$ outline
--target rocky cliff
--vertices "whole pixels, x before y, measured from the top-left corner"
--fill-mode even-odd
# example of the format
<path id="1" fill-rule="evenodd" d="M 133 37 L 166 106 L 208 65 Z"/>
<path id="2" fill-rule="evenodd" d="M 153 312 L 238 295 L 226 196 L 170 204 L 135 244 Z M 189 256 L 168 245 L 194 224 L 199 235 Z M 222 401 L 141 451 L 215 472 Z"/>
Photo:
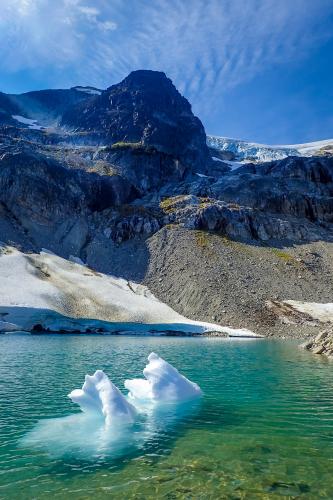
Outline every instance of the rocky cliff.
<path id="1" fill-rule="evenodd" d="M 312 352 L 315 354 L 321 354 L 333 359 L 333 331 L 328 329 L 321 332 L 313 339 L 309 341 L 302 345 L 303 348 Z"/>

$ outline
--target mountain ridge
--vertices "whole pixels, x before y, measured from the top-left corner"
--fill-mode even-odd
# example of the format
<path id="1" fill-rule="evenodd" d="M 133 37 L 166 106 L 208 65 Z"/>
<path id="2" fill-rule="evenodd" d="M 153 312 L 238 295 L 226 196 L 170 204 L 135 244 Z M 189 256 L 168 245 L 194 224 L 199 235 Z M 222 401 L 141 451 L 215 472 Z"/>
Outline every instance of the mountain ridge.
<path id="1" fill-rule="evenodd" d="M 291 156 L 263 161 L 257 148 L 259 159 L 235 150 L 235 144 L 220 144 L 218 149 L 208 140 L 202 123 L 193 115 L 190 104 L 177 90 L 164 73 L 140 70 L 105 90 L 79 87 L 61 91 L 45 90 L 12 100 L 6 94 L 0 94 L 0 229 L 2 244 L 37 253 L 46 248 L 64 258 L 78 258 L 95 270 L 120 276 L 147 284 L 156 296 L 190 318 L 207 321 L 213 316 L 224 323 L 222 298 L 228 306 L 227 319 L 233 327 L 243 326 L 255 331 L 272 321 L 263 304 L 277 294 L 293 293 L 287 299 L 320 301 L 320 297 L 326 297 L 324 287 L 318 285 L 317 276 L 324 285 L 331 272 L 328 265 L 333 231 L 333 158 L 328 149 L 315 156 Z M 256 300 L 231 262 L 227 245 L 246 253 L 237 257 L 238 267 L 256 283 L 252 270 L 267 284 Z M 280 266 L 285 265 L 283 276 L 289 286 L 264 281 L 270 266 Z M 229 302 L 230 276 L 234 278 L 236 292 Z M 256 261 L 261 254 L 267 263 L 264 272 Z M 321 255 L 326 264 L 322 268 L 320 259 L 309 255 L 312 251 Z M 234 315 L 235 307 L 244 315 L 243 319 Z M 206 276 L 211 280 L 205 288 Z M 255 323 L 252 312 L 257 310 Z M 200 283 L 193 278 L 200 275 Z"/>

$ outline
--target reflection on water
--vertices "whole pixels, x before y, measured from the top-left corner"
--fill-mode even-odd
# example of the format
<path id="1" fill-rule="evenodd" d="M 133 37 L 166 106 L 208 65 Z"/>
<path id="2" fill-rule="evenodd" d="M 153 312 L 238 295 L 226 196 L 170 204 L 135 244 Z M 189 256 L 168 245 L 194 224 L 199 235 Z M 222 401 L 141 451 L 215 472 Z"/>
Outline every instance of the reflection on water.
<path id="1" fill-rule="evenodd" d="M 333 364 L 326 359 L 298 349 L 293 343 L 261 340 L 248 341 L 216 339 L 178 338 L 56 337 L 14 337 L 0 336 L 0 498 L 95 498 L 140 499 L 173 498 L 270 499 L 278 498 L 333 499 Z M 116 435 L 105 431 L 104 424 L 83 419 L 66 395 L 75 387 L 81 386 L 84 375 L 101 368 L 124 393 L 123 381 L 128 378 L 141 377 L 147 356 L 153 350 L 180 369 L 184 375 L 199 384 L 205 394 L 195 407 L 171 407 L 154 409 L 141 415 L 129 434 L 126 428 Z"/>
<path id="2" fill-rule="evenodd" d="M 73 459 L 82 459 L 86 461 L 107 460 L 130 454 L 134 455 L 138 450 L 153 450 L 155 442 L 162 435 L 165 439 L 174 431 L 174 427 L 181 424 L 185 417 L 198 411 L 200 401 L 192 401 L 180 404 L 142 404 L 135 424 L 124 424 L 117 422 L 111 425 L 107 424 L 102 416 L 92 413 L 81 413 L 58 418 L 40 420 L 33 429 L 26 434 L 20 441 L 21 446 L 35 448 L 46 451 L 51 456 L 55 458 L 65 457 Z"/>

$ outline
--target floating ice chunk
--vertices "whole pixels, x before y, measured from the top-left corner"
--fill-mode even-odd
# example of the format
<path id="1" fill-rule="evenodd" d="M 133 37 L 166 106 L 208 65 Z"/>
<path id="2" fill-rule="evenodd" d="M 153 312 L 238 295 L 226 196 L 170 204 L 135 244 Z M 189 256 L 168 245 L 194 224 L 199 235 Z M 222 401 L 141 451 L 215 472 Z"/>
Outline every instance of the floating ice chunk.
<path id="1" fill-rule="evenodd" d="M 118 422 L 125 423 L 132 423 L 136 415 L 136 411 L 132 404 L 130 404 L 119 390 L 109 379 L 105 373 L 101 370 L 97 370 L 92 376 L 86 375 L 82 389 L 73 390 L 68 396 L 75 403 L 79 404 L 83 412 L 99 414 L 105 418 L 106 424 L 113 424 Z"/>
<path id="2" fill-rule="evenodd" d="M 143 371 L 143 373 L 146 379 L 134 379 L 125 381 L 125 386 L 129 391 L 129 396 L 134 399 L 143 400 L 149 400 L 157 402 L 178 402 L 193 399 L 203 394 L 198 384 L 192 382 L 178 372 L 178 370 L 155 353 L 151 353 L 148 357 L 149 362 Z"/>
<path id="3" fill-rule="evenodd" d="M 200 388 L 180 374 L 176 369 L 154 353 L 150 353 L 149 362 L 144 370 L 145 380 L 128 380 L 125 384 L 131 391 L 132 400 L 136 408 L 130 404 L 118 389 L 100 369 L 93 376 L 86 375 L 82 389 L 72 391 L 69 395 L 72 401 L 79 404 L 83 412 L 61 418 L 41 419 L 20 441 L 21 445 L 44 450 L 54 457 L 71 456 L 87 460 L 98 461 L 111 457 L 127 456 L 137 452 L 141 455 L 143 447 L 147 453 L 154 453 L 160 449 L 161 441 L 172 435 L 171 430 L 199 409 L 200 401 L 196 396 L 202 395 Z M 162 404 L 167 401 L 176 404 Z M 136 416 L 135 426 L 131 424 Z"/>

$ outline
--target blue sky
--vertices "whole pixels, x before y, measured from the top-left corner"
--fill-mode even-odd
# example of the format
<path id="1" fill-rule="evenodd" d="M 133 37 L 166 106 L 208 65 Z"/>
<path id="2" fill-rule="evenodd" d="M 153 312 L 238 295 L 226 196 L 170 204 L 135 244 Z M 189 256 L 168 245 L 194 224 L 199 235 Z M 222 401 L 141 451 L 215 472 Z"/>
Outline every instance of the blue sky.
<path id="1" fill-rule="evenodd" d="M 0 33 L 0 90 L 11 93 L 44 88 L 64 88 L 75 85 L 92 85 L 103 88 L 121 80 L 132 70 L 143 68 L 165 71 L 182 93 L 190 100 L 194 111 L 202 120 L 208 133 L 275 144 L 303 142 L 333 137 L 333 0 L 44 0 L 1 0 Z"/>

